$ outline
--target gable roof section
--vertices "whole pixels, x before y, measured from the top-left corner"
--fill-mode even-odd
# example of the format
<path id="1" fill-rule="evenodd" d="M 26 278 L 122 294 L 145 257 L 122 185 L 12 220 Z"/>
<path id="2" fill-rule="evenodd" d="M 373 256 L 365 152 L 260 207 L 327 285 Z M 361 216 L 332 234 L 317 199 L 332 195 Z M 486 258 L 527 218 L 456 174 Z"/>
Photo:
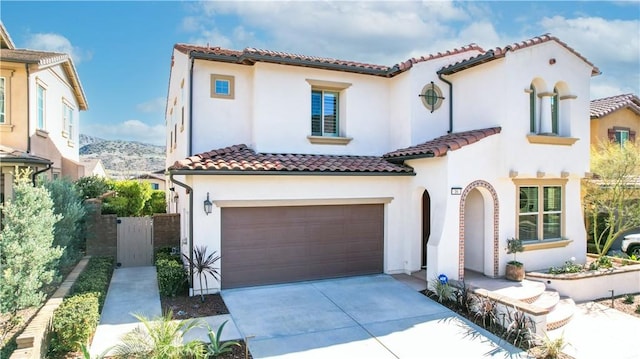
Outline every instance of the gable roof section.
<path id="1" fill-rule="evenodd" d="M 53 162 L 45 158 L 33 155 L 26 152 L 9 147 L 0 145 L 0 163 L 5 164 L 17 165 L 22 164 L 49 165 Z"/>
<path id="2" fill-rule="evenodd" d="M 627 108 L 640 116 L 640 99 L 635 94 L 624 94 L 610 97 L 592 100 L 590 103 L 590 115 L 591 119 L 596 119 L 610 114 L 621 109 Z"/>
<path id="3" fill-rule="evenodd" d="M 485 52 L 478 45 L 472 44 L 451 50 L 410 59 L 401 63 L 391 66 L 371 64 L 330 58 L 310 56 L 283 52 L 251 48 L 246 48 L 242 51 L 226 49 L 218 47 L 209 47 L 186 44 L 177 44 L 173 47 L 178 51 L 194 58 L 247 65 L 252 65 L 258 62 L 263 62 L 323 69 L 349 72 L 386 77 L 392 77 L 408 70 L 415 64 L 436 59 L 471 51 Z"/>
<path id="4" fill-rule="evenodd" d="M 501 127 L 493 127 L 489 128 L 448 134 L 418 145 L 390 152 L 384 155 L 383 158 L 396 162 L 418 158 L 441 157 L 446 155 L 450 151 L 454 151 L 463 147 L 479 141 L 482 139 L 501 132 Z"/>
<path id="5" fill-rule="evenodd" d="M 245 145 L 241 144 L 199 154 L 177 162 L 168 169 L 173 172 L 179 171 L 185 174 L 300 174 L 327 175 L 338 175 L 342 174 L 353 175 L 413 175 L 413 169 L 407 166 L 391 163 L 382 158 L 374 156 L 313 155 L 309 154 L 273 154 L 257 153 Z"/>
<path id="6" fill-rule="evenodd" d="M 87 100 L 71 57 L 67 54 L 63 53 L 50 52 L 24 49 L 2 49 L 0 56 L 1 60 L 5 62 L 13 62 L 27 64 L 37 65 L 39 69 L 44 69 L 52 66 L 59 65 L 63 68 L 68 77 L 81 110 L 88 110 L 88 105 Z"/>
<path id="7" fill-rule="evenodd" d="M 15 45 L 9 34 L 1 21 L 0 22 L 0 48 L 3 49 L 14 49 Z"/>
<path id="8" fill-rule="evenodd" d="M 438 72 L 439 74 L 448 75 L 497 59 L 505 57 L 508 51 L 516 51 L 551 41 L 554 41 L 575 55 L 587 64 L 592 67 L 592 77 L 601 74 L 600 70 L 592 63 L 574 49 L 569 46 L 565 43 L 561 41 L 556 37 L 549 34 L 545 34 L 524 41 L 505 46 L 504 48 L 497 47 L 477 56 L 446 66 Z"/>

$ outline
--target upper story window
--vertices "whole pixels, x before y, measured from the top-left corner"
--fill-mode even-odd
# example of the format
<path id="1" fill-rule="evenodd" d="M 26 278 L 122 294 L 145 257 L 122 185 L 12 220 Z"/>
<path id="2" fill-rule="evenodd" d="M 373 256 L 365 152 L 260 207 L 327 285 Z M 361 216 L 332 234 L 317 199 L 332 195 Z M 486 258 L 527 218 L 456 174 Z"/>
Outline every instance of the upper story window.
<path id="1" fill-rule="evenodd" d="M 562 238 L 563 234 L 564 212 L 563 208 L 564 198 L 564 185 L 565 181 L 542 180 L 529 183 L 525 182 L 518 183 L 517 188 L 519 195 L 519 207 L 517 211 L 517 226 L 518 238 L 524 241 L 551 240 L 558 240 Z"/>
<path id="2" fill-rule="evenodd" d="M 338 82 L 325 80 L 305 79 L 310 86 L 311 95 L 310 99 L 311 111 L 311 122 L 310 120 L 311 134 L 306 137 L 312 144 L 333 145 L 346 145 L 353 139 L 345 136 L 346 122 L 346 111 L 347 105 L 345 99 L 347 90 L 351 85 L 351 83 Z"/>
<path id="3" fill-rule="evenodd" d="M 217 74 L 211 74 L 211 97 L 215 98 L 234 99 L 235 91 L 234 76 L 223 75 Z"/>
<path id="4" fill-rule="evenodd" d="M 6 122 L 6 105 L 5 88 L 5 84 L 6 80 L 5 77 L 0 77 L 0 124 L 5 124 Z"/>
<path id="5" fill-rule="evenodd" d="M 576 96 L 568 94 L 568 87 L 564 82 L 559 82 L 553 89 L 553 91 L 545 90 L 546 85 L 541 79 L 537 79 L 530 84 L 529 88 L 525 90 L 529 96 L 529 130 L 530 134 L 527 137 L 530 143 L 545 144 L 571 145 L 579 139 L 570 137 L 571 117 L 570 104 L 565 101 L 575 99 Z"/>
<path id="6" fill-rule="evenodd" d="M 339 92 L 323 90 L 312 90 L 311 97 L 311 130 L 312 136 L 328 136 L 335 137 L 339 136 Z"/>
<path id="7" fill-rule="evenodd" d="M 37 120 L 37 129 L 45 130 L 45 121 L 46 91 L 46 90 L 42 85 L 38 84 L 36 92 L 36 102 L 37 110 L 36 114 Z"/>
<path id="8" fill-rule="evenodd" d="M 154 190 L 159 190 L 159 184 L 157 183 L 151 183 L 151 188 Z"/>
<path id="9" fill-rule="evenodd" d="M 440 107 L 443 101 L 444 97 L 442 95 L 442 91 L 433 81 L 426 85 L 425 85 L 419 95 L 424 106 L 431 112 L 433 112 Z"/>
<path id="10" fill-rule="evenodd" d="M 63 100 L 63 135 L 67 135 L 65 136 L 72 140 L 74 135 L 74 130 L 73 111 L 72 107 Z"/>
<path id="11" fill-rule="evenodd" d="M 629 127 L 618 127 L 608 128 L 608 136 L 610 141 L 620 144 L 620 146 L 624 146 L 626 142 L 630 142 L 634 143 L 636 136 L 636 131 L 632 131 Z"/>

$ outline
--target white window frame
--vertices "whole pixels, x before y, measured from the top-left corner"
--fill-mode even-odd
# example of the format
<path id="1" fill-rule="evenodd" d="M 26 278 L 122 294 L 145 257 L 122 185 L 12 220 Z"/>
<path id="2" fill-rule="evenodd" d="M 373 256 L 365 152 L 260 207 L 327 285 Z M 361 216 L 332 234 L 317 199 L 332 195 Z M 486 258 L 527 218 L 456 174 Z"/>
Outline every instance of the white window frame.
<path id="1" fill-rule="evenodd" d="M 534 243 L 544 241 L 555 241 L 564 239 L 566 227 L 565 225 L 566 215 L 566 186 L 567 180 L 561 179 L 547 179 L 536 180 L 518 179 L 513 181 L 516 185 L 516 232 L 520 238 L 520 217 L 527 215 L 536 215 L 536 238 L 532 239 L 526 239 L 522 238 L 524 243 Z M 527 212 L 521 211 L 521 204 L 520 189 L 523 187 L 537 187 L 537 211 L 529 211 Z M 560 187 L 560 210 L 549 210 L 545 211 L 544 206 L 544 188 Z M 560 225 L 559 237 L 548 238 L 544 238 L 545 224 L 545 214 L 549 215 L 560 214 L 559 227 Z"/>
<path id="2" fill-rule="evenodd" d="M 47 121 L 46 120 L 46 109 L 47 87 L 41 82 L 37 80 L 36 89 L 36 129 L 41 130 L 46 130 Z"/>
<path id="3" fill-rule="evenodd" d="M 7 98 L 6 93 L 7 95 L 7 86 L 8 82 L 5 76 L 0 76 L 0 80 L 1 84 L 0 89 L 0 124 L 7 124 Z"/>

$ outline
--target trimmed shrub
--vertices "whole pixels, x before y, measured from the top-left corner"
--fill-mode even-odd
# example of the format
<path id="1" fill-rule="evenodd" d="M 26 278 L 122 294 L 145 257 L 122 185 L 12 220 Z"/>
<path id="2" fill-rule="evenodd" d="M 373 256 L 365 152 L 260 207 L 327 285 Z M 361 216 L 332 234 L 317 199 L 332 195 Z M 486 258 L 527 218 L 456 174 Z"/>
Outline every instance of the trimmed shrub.
<path id="1" fill-rule="evenodd" d="M 152 215 L 156 213 L 166 213 L 166 196 L 165 191 L 161 190 L 153 190 L 150 197 L 146 202 L 143 211 L 143 215 Z"/>
<path id="2" fill-rule="evenodd" d="M 66 298 L 54 313 L 53 322 L 53 332 L 50 348 L 52 352 L 57 353 L 75 352 L 80 350 L 80 344 L 88 344 L 89 339 L 95 330 L 98 324 L 100 316 L 98 308 L 98 295 L 95 293 L 85 293 Z"/>
<path id="3" fill-rule="evenodd" d="M 76 181 L 75 184 L 79 191 L 82 199 L 96 198 L 107 192 L 112 189 L 112 186 L 108 180 L 102 177 L 94 175 L 95 176 L 83 177 Z"/>
<path id="4" fill-rule="evenodd" d="M 53 228 L 61 216 L 54 214 L 52 201 L 47 190 L 41 187 L 33 187 L 30 178 L 31 172 L 27 170 L 17 170 L 13 196 L 6 198 L 6 202 L 0 206 L 0 211 L 2 215 L 2 227 L 0 234 L 0 313 L 15 313 L 20 309 L 40 304 L 45 296 L 40 288 L 52 282 L 56 273 L 55 268 L 62 253 L 62 249 L 53 245 L 54 241 Z"/>
<path id="5" fill-rule="evenodd" d="M 95 293 L 97 296 L 99 304 L 99 310 L 101 310 L 105 300 L 111 277 L 113 272 L 114 258 L 112 257 L 92 257 L 83 272 L 79 276 L 71 290 L 72 295 L 87 293 Z"/>
<path id="6" fill-rule="evenodd" d="M 61 247 L 64 251 L 60 260 L 60 266 L 63 267 L 75 264 L 82 256 L 81 249 L 82 221 L 86 212 L 81 199 L 80 194 L 73 183 L 67 179 L 58 179 L 51 181 L 44 181 L 43 185 L 48 190 L 53 201 L 53 209 L 56 214 L 61 216 L 59 221 L 54 225 L 54 240 L 53 245 Z"/>
<path id="7" fill-rule="evenodd" d="M 174 296 L 185 289 L 185 284 L 187 281 L 187 276 L 186 271 L 182 263 L 169 259 L 161 259 L 156 262 L 158 285 L 160 294 L 164 296 Z"/>
<path id="8" fill-rule="evenodd" d="M 116 214 L 120 217 L 135 217 L 144 215 L 143 211 L 146 203 L 151 197 L 153 191 L 149 183 L 144 182 L 139 182 L 135 180 L 125 180 L 114 182 L 114 189 L 117 194 L 115 197 L 108 197 L 103 201 L 102 214 Z"/>
<path id="9" fill-rule="evenodd" d="M 156 250 L 154 263 L 156 263 L 160 260 L 173 260 L 179 263 L 182 263 L 181 260 L 180 254 L 172 254 L 172 247 L 164 247 Z"/>

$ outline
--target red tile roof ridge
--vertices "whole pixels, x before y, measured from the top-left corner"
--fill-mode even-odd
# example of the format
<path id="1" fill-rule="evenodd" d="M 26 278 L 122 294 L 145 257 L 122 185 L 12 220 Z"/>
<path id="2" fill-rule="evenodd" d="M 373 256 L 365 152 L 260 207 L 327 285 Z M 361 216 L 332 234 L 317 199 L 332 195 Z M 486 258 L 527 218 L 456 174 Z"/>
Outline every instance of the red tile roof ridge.
<path id="1" fill-rule="evenodd" d="M 421 56 L 419 58 L 413 57 L 407 60 L 396 65 L 401 71 L 405 71 L 409 69 L 414 65 L 418 63 L 432 60 L 462 53 L 475 50 L 479 51 L 484 54 L 485 50 L 475 43 L 471 43 L 463 47 L 458 48 L 454 48 L 450 50 L 443 52 L 438 52 L 434 54 L 430 54 Z"/>
<path id="2" fill-rule="evenodd" d="M 391 163 L 380 157 L 373 156 L 335 155 L 311 154 L 276 153 L 258 153 L 244 144 L 240 144 L 204 152 L 176 162 L 168 170 L 201 170 L 224 171 L 277 171 L 300 172 L 364 172 L 413 174 L 411 167 Z"/>
<path id="3" fill-rule="evenodd" d="M 598 118 L 609 114 L 623 108 L 627 108 L 640 115 L 640 98 L 631 92 L 627 94 L 624 94 L 591 100 L 590 105 L 590 118 Z"/>
<path id="4" fill-rule="evenodd" d="M 443 70 L 459 66 L 467 62 L 478 59 L 484 56 L 492 55 L 492 59 L 497 59 L 506 56 L 506 53 L 510 51 L 516 51 L 536 45 L 551 41 L 555 41 L 562 46 L 592 67 L 592 76 L 598 75 L 601 73 L 599 69 L 582 55 L 574 49 L 556 37 L 548 33 L 515 43 L 510 44 L 503 47 L 497 47 L 490 49 L 483 53 L 464 60 L 459 61 L 453 64 L 443 67 Z M 473 64 L 476 65 L 483 62 L 479 62 Z"/>
<path id="5" fill-rule="evenodd" d="M 453 151 L 468 145 L 472 144 L 492 135 L 497 134 L 501 132 L 501 127 L 491 127 L 489 128 L 479 129 L 447 134 L 417 145 L 393 151 L 382 156 L 390 160 L 403 160 L 409 158 L 438 157 L 444 156 L 449 151 Z"/>

